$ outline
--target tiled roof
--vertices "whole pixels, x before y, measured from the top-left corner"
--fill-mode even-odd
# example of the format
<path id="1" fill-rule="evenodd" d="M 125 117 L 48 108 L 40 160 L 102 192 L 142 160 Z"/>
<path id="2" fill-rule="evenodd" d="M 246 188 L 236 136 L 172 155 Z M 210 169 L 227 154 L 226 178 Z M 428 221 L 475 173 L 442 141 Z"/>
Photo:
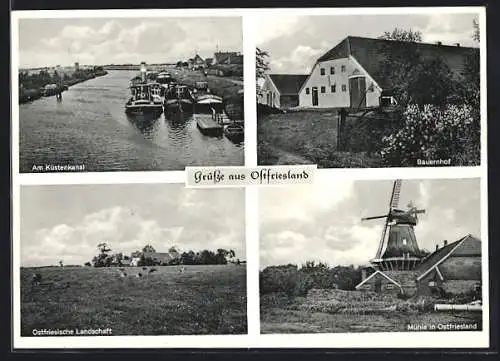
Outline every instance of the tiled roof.
<path id="1" fill-rule="evenodd" d="M 410 49 L 416 49 L 424 59 L 441 57 L 455 75 L 460 75 L 463 71 L 464 61 L 465 57 L 480 49 L 476 48 L 433 44 L 425 43 L 411 43 L 399 41 L 349 36 L 342 41 L 319 58 L 318 62 L 342 58 L 352 55 L 359 63 L 382 88 L 387 89 L 393 86 L 379 75 L 385 57 L 384 53 L 399 49 L 404 46 Z"/>
<path id="2" fill-rule="evenodd" d="M 298 95 L 299 91 L 306 79 L 307 79 L 308 75 L 298 74 L 269 74 L 269 76 L 281 95 Z"/>
<path id="3" fill-rule="evenodd" d="M 468 255 L 480 256 L 481 254 L 480 248 L 477 247 L 478 243 L 480 240 L 471 235 L 468 235 L 455 242 L 449 244 L 437 250 L 426 257 L 417 267 L 414 271 L 420 276 L 422 276 L 443 260 L 444 258 L 449 256 L 453 252 L 454 254 L 463 256 Z M 460 244 L 461 243 L 460 247 L 456 247 Z"/>

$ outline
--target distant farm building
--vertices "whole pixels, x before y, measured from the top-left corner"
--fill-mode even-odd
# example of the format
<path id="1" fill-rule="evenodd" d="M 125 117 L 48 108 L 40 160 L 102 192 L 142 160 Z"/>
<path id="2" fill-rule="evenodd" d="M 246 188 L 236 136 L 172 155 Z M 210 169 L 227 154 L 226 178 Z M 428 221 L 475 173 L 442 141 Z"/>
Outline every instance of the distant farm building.
<path id="1" fill-rule="evenodd" d="M 451 244 L 445 244 L 424 258 L 420 264 L 412 270 L 377 270 L 356 286 L 356 290 L 383 293 L 402 293 L 409 296 L 417 295 L 438 295 L 443 293 L 454 294 L 466 293 L 477 289 L 481 283 L 481 241 L 470 234 Z"/>
<path id="2" fill-rule="evenodd" d="M 243 56 L 241 53 L 235 52 L 218 52 L 214 53 L 214 64 L 223 64 L 227 65 L 236 64 L 243 64 Z"/>
<path id="3" fill-rule="evenodd" d="M 402 42 L 387 40 L 348 36 L 337 45 L 323 55 L 318 58 L 311 72 L 299 91 L 299 106 L 309 108 L 357 108 L 376 107 L 380 105 L 382 101 L 395 101 L 391 96 L 392 83 L 381 75 L 382 65 L 387 53 L 401 47 Z M 463 70 L 465 58 L 478 48 L 462 47 L 458 44 L 451 46 L 440 44 L 412 43 L 408 46 L 413 46 L 425 58 L 440 58 L 447 64 L 454 75 L 460 77 Z"/>
<path id="4" fill-rule="evenodd" d="M 299 104 L 299 92 L 304 82 L 308 76 L 301 74 L 267 74 L 258 97 L 258 102 L 276 108 L 288 108 L 297 107 Z"/>

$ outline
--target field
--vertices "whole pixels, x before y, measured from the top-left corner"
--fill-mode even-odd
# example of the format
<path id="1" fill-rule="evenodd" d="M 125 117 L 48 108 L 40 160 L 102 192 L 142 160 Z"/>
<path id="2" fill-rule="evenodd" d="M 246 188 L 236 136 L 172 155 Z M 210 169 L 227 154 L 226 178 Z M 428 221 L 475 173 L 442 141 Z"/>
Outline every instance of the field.
<path id="1" fill-rule="evenodd" d="M 31 336 L 33 329 L 57 329 L 112 328 L 112 335 L 181 335 L 204 334 L 242 334 L 247 332 L 246 303 L 246 271 L 244 266 L 234 265 L 220 266 L 185 266 L 185 272 L 180 272 L 179 266 L 156 267 L 158 271 L 140 278 L 136 277 L 138 272 L 143 272 L 141 268 L 133 267 L 126 268 L 127 277 L 120 277 L 118 268 L 69 267 L 21 268 L 21 336 Z M 42 281 L 40 285 L 32 285 L 31 278 L 34 272 L 42 274 Z"/>
<path id="2" fill-rule="evenodd" d="M 303 297 L 297 297 L 292 302 L 285 304 L 267 304 L 261 297 L 261 333 L 269 334 L 280 333 L 338 333 L 361 332 L 409 332 L 408 325 L 440 328 L 440 325 L 459 324 L 477 325 L 477 330 L 481 330 L 481 312 L 460 312 L 440 313 L 428 310 L 424 311 L 410 310 L 372 310 L 352 309 L 347 312 L 335 311 L 335 307 L 326 307 L 322 313 L 319 307 L 309 307 L 312 303 Z"/>
<path id="3" fill-rule="evenodd" d="M 369 156 L 362 152 L 346 152 L 337 150 L 337 110 L 324 111 L 299 111 L 280 114 L 270 114 L 259 117 L 258 122 L 258 165 L 265 165 L 317 164 L 319 168 L 352 167 L 374 167 L 379 166 L 380 160 Z"/>

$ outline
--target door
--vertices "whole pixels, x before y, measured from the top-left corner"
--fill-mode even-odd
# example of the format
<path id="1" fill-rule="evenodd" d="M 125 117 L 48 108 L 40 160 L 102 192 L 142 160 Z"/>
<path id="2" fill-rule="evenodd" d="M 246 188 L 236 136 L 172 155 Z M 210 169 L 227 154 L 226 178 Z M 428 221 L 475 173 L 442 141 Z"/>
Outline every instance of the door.
<path id="1" fill-rule="evenodd" d="M 314 106 L 318 106 L 318 91 L 317 87 L 312 87 L 312 105 Z"/>
<path id="2" fill-rule="evenodd" d="M 366 108 L 366 81 L 365 77 L 355 77 L 349 79 L 350 104 L 351 108 L 357 109 L 358 108 Z"/>
<path id="3" fill-rule="evenodd" d="M 382 285 L 382 283 L 380 279 L 377 279 L 375 282 L 375 292 L 377 293 L 381 293 Z"/>

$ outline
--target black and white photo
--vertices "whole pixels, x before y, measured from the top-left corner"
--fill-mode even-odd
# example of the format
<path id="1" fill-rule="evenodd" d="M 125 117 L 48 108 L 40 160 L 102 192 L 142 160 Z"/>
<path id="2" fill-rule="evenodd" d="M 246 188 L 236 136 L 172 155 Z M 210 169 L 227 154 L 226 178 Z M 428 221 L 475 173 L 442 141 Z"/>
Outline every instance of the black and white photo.
<path id="1" fill-rule="evenodd" d="M 182 335 L 209 335 L 242 334 L 247 333 L 246 296 L 246 263 L 244 233 L 244 191 L 240 189 L 188 190 L 181 184 L 115 184 L 111 185 L 71 185 L 23 186 L 21 190 L 20 257 L 20 332 L 22 337 L 57 336 Z"/>
<path id="2" fill-rule="evenodd" d="M 283 16 L 277 21 L 271 17 L 263 18 L 257 31 L 256 74 L 257 80 L 258 144 L 258 165 L 318 164 L 318 168 L 359 168 L 445 166 L 479 166 L 481 153 L 480 82 L 480 44 L 481 32 L 478 13 L 435 12 L 430 10 L 424 13 L 390 14 Z"/>
<path id="3" fill-rule="evenodd" d="M 260 286 L 261 332 L 266 334 L 446 331 L 482 331 L 483 308 L 482 275 L 483 244 L 481 237 L 480 182 L 478 178 L 465 179 L 332 181 L 328 184 L 304 186 L 300 193 L 292 188 L 264 189 L 260 190 Z"/>
<path id="4" fill-rule="evenodd" d="M 242 25 L 241 17 L 130 17 L 135 13 L 130 9 L 129 17 L 113 18 L 21 18 L 14 25 L 18 26 L 18 78 L 19 126 L 19 173 L 119 171 L 149 171 L 184 170 L 185 166 L 206 165 L 244 165 L 244 135 Z"/>

